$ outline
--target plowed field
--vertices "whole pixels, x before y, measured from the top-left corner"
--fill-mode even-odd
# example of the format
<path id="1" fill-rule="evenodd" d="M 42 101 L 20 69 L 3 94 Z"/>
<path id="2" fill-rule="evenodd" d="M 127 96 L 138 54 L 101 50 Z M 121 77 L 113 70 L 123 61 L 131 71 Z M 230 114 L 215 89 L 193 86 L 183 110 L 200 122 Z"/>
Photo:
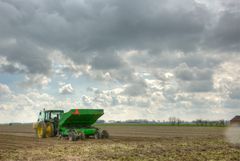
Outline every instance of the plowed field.
<path id="1" fill-rule="evenodd" d="M 14 125 L 10 126 L 6 125 L 0 125 L 0 160 L 80 160 L 174 160 L 192 160 L 196 161 L 211 160 L 224 160 L 228 161 L 233 160 L 240 160 L 240 149 L 238 145 L 228 143 L 225 138 L 225 128 L 217 127 L 179 127 L 145 126 L 102 126 L 101 128 L 108 130 L 111 135 L 111 139 L 102 140 L 88 139 L 81 141 L 71 142 L 67 140 L 60 140 L 56 138 L 36 139 L 32 130 L 31 125 Z"/>

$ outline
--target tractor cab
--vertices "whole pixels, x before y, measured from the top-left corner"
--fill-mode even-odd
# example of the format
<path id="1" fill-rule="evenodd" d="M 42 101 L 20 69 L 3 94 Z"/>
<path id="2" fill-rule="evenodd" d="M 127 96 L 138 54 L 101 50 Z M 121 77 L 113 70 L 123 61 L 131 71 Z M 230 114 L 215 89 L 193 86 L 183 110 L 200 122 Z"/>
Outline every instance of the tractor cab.
<path id="1" fill-rule="evenodd" d="M 62 113 L 64 113 L 64 111 L 62 110 L 42 110 L 44 111 L 40 111 L 38 118 L 38 122 L 40 121 L 49 122 L 47 121 L 53 122 L 58 121 L 60 118 Z"/>

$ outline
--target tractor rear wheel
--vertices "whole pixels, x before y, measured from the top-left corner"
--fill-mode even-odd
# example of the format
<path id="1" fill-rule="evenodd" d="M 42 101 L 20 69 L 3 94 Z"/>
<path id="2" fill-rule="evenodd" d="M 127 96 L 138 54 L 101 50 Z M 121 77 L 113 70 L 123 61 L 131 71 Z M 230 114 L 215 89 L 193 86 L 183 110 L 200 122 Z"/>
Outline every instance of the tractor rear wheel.
<path id="1" fill-rule="evenodd" d="M 47 122 L 46 125 L 46 137 L 53 137 L 54 135 L 54 128 L 53 123 L 49 122 Z"/>
<path id="2" fill-rule="evenodd" d="M 39 122 L 41 123 L 38 123 L 36 130 L 36 134 L 37 138 L 45 138 L 46 136 L 46 126 L 44 122 Z"/>

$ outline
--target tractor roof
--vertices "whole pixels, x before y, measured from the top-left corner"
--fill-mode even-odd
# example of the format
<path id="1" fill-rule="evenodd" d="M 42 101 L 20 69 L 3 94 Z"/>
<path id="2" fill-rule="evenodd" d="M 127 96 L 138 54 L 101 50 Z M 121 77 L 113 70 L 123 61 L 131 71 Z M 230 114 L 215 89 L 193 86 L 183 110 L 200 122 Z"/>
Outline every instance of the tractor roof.
<path id="1" fill-rule="evenodd" d="M 64 110 L 45 110 L 45 112 L 64 112 Z"/>

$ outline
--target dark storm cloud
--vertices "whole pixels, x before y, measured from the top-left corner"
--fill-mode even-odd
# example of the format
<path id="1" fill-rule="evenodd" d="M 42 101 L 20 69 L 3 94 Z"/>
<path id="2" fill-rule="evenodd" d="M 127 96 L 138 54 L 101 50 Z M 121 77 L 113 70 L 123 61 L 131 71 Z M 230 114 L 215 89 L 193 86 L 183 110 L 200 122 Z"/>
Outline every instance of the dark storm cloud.
<path id="1" fill-rule="evenodd" d="M 123 66 L 124 64 L 124 63 L 121 57 L 120 58 L 117 54 L 113 53 L 109 53 L 111 54 L 98 55 L 94 57 L 91 63 L 91 64 L 93 68 L 98 70 L 111 69 L 117 69 Z"/>
<path id="2" fill-rule="evenodd" d="M 235 86 L 231 91 L 229 95 L 230 98 L 233 99 L 239 99 L 240 101 L 240 86 Z"/>
<path id="3" fill-rule="evenodd" d="M 213 82 L 208 80 L 204 80 L 206 81 L 190 81 L 182 82 L 180 83 L 181 87 L 184 91 L 185 92 L 209 92 L 213 90 Z"/>
<path id="4" fill-rule="evenodd" d="M 212 78 L 213 71 L 212 71 L 209 69 L 190 68 L 185 64 L 181 64 L 181 65 L 177 67 L 176 72 L 175 70 L 176 77 L 184 81 L 199 80 L 211 80 Z"/>
<path id="5" fill-rule="evenodd" d="M 208 53 L 188 53 L 170 52 L 163 53 L 156 55 L 149 54 L 148 52 L 139 52 L 139 53 L 129 57 L 129 61 L 134 65 L 138 66 L 139 65 L 143 67 L 147 67 L 148 68 L 150 66 L 154 68 L 175 68 L 181 64 L 185 64 L 190 68 L 194 67 L 199 68 L 212 68 L 220 64 L 224 60 L 221 55 L 215 55 Z"/>
<path id="6" fill-rule="evenodd" d="M 220 15 L 218 20 L 217 23 L 213 24 L 213 27 L 208 31 L 208 35 L 205 41 L 207 48 L 211 48 L 218 51 L 238 51 L 239 53 L 240 47 L 240 11 L 239 13 L 240 2 L 235 0 L 229 0 L 231 1 L 226 1 L 222 2 L 224 7 L 224 10 L 219 13 Z"/>
<path id="7" fill-rule="evenodd" d="M 48 74 L 51 68 L 51 64 L 45 53 L 34 44 L 27 41 L 22 40 L 19 42 L 17 41 L 13 44 L 3 47 L 0 46 L 0 55 L 5 56 L 9 62 L 17 62 L 27 67 L 28 71 L 26 72 L 35 73 L 39 73 Z M 13 68 L 10 67 L 12 66 L 5 66 L 6 71 L 8 71 L 13 72 Z"/>
<path id="8" fill-rule="evenodd" d="M 16 67 L 11 64 L 7 64 L 9 65 L 1 65 L 0 68 L 0 72 L 4 72 L 13 74 L 14 73 L 23 73 L 26 71 L 22 69 L 20 69 Z"/>
<path id="9" fill-rule="evenodd" d="M 136 81 L 138 82 L 134 82 L 134 84 L 132 84 L 128 85 L 124 91 L 123 90 L 123 94 L 130 96 L 142 96 L 146 94 L 146 90 L 147 86 L 145 82 L 141 81 Z"/>
<path id="10" fill-rule="evenodd" d="M 182 64 L 175 68 L 175 73 L 178 83 L 179 81 L 180 87 L 184 92 L 208 92 L 212 90 L 213 90 L 213 80 L 212 82 L 213 69 L 205 68 L 201 68 L 193 67 L 191 68 L 186 65 L 186 64 Z"/>
<path id="11" fill-rule="evenodd" d="M 224 105 L 224 107 L 232 109 L 238 109 L 239 108 L 240 100 L 238 99 L 228 99 L 227 101 L 226 99 L 226 103 L 225 101 L 223 105 Z"/>
<path id="12" fill-rule="evenodd" d="M 177 50 L 190 51 L 195 50 L 205 29 L 210 14 L 204 6 L 189 0 L 185 0 L 181 2 L 170 0 L 165 2 L 152 0 L 147 2 L 143 0 L 125 1 L 110 0 L 98 1 L 32 1 L 28 2 L 24 1 L 13 1 L 1 1 L 0 22 L 2 27 L 0 28 L 1 38 L 14 38 L 18 41 L 25 39 L 37 46 L 49 49 L 57 49 L 69 56 L 77 63 L 88 63 L 89 59 L 97 52 L 104 57 L 106 52 L 127 49 L 147 49 L 155 52 L 159 52 L 163 50 Z M 27 54 L 31 53 L 27 47 L 28 53 L 23 49 L 18 48 L 21 56 L 17 56 L 9 54 L 5 55 L 9 59 L 17 60 L 28 67 L 33 64 L 33 68 L 29 68 L 30 72 L 38 72 L 42 67 L 42 72 L 46 72 L 49 65 L 48 59 L 35 58 L 36 54 Z M 102 64 L 107 61 L 100 58 L 98 65 Z M 23 44 L 22 48 L 27 48 Z M 41 65 L 46 62 L 46 66 Z M 40 59 L 36 62 L 34 59 Z M 114 68 L 111 64 L 109 67 Z M 119 65 L 118 61 L 115 65 Z"/>
<path id="13" fill-rule="evenodd" d="M 239 29 L 237 28 L 239 20 L 239 12 L 230 12 L 231 5 L 223 4 L 226 9 L 221 13 L 218 22 L 210 9 L 203 5 L 192 0 L 177 1 L 177 0 L 158 1 L 154 0 L 147 1 L 143 0 L 122 1 L 114 0 L 110 0 L 94 1 L 96 0 L 83 1 L 72 0 L 66 1 L 60 0 L 46 1 L 27 1 L 0 0 L 0 36 L 1 42 L 12 38 L 17 41 L 17 45 L 5 47 L 4 52 L 1 48 L 1 55 L 6 56 L 9 61 L 19 62 L 27 67 L 30 73 L 48 73 L 51 67 L 47 52 L 56 49 L 68 56 L 78 64 L 86 64 L 90 63 L 94 69 L 100 69 L 104 70 L 120 68 L 120 66 L 125 66 L 120 57 L 116 57 L 115 51 L 136 49 L 137 50 L 147 50 L 150 54 L 158 54 L 167 51 L 180 51 L 192 53 L 199 49 L 210 50 L 220 49 L 222 47 L 228 50 L 238 50 L 239 42 Z M 201 62 L 199 59 L 192 58 L 184 61 L 190 66 L 201 65 L 213 65 Z M 161 59 L 160 64 L 170 65 L 178 62 Z M 42 48 L 46 50 L 40 52 L 38 48 Z M 24 41 L 20 44 L 23 39 Z"/>

